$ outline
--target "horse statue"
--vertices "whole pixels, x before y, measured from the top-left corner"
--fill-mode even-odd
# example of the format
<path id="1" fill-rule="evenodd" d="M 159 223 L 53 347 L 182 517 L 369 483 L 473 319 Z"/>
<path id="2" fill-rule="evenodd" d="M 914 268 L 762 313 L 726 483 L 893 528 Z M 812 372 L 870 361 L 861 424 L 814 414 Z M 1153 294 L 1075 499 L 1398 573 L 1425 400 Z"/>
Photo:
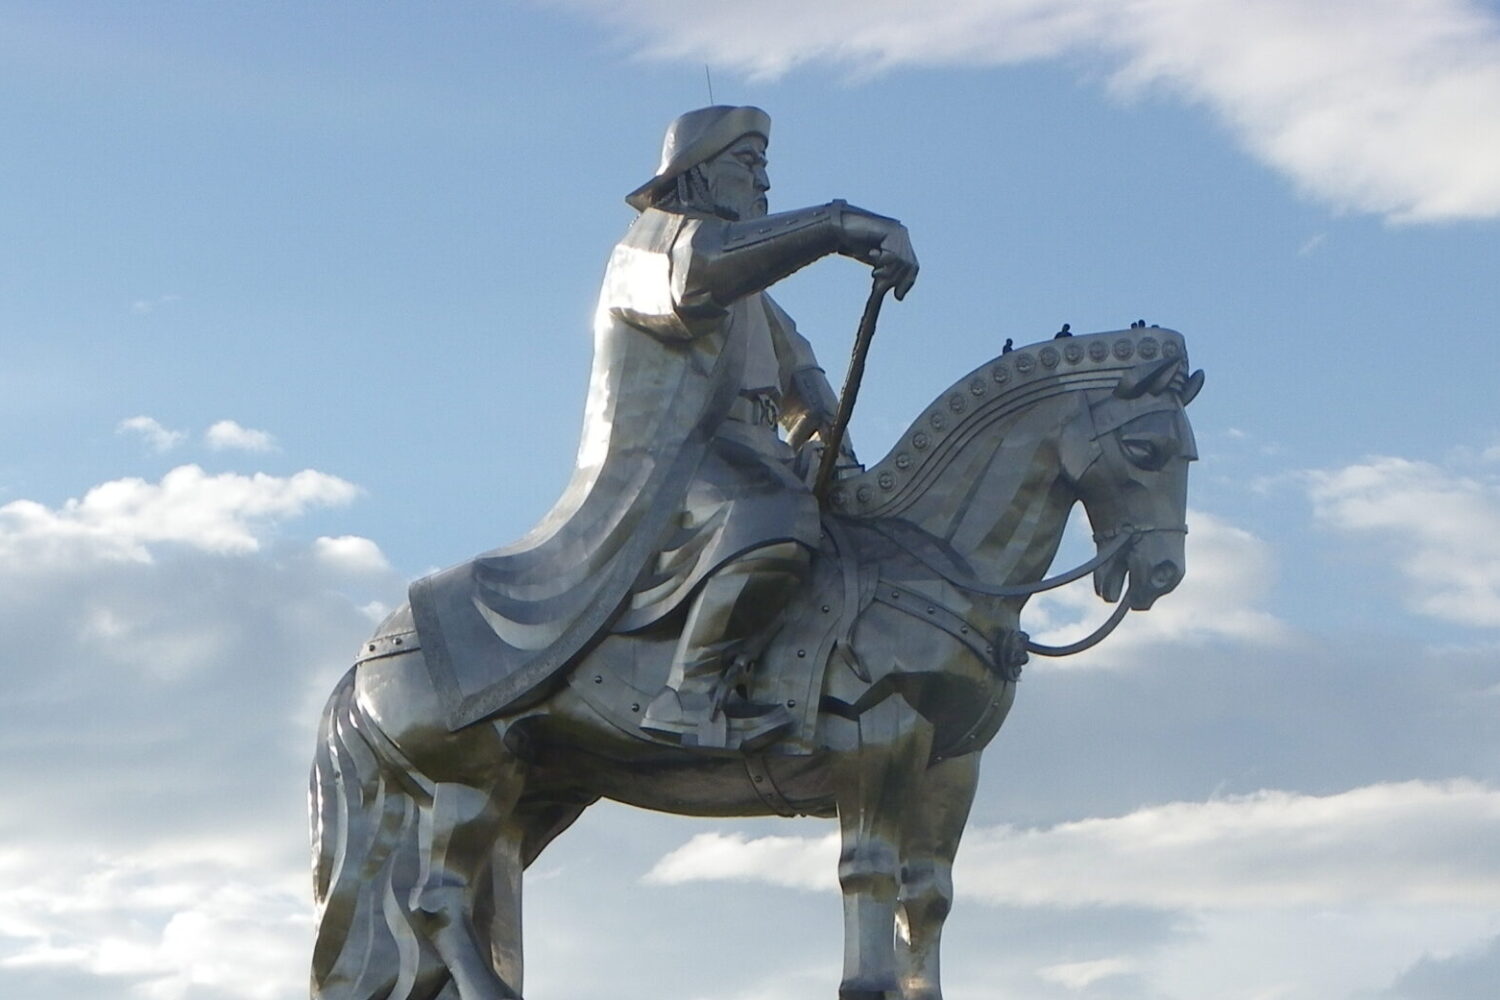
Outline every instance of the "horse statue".
<path id="1" fill-rule="evenodd" d="M 1128 330 L 1060 338 L 1006 352 L 960 379 L 919 415 L 885 460 L 834 485 L 813 577 L 761 645 L 754 670 L 732 680 L 759 701 L 778 697 L 799 723 L 770 746 L 736 740 L 740 719 L 723 717 L 726 749 L 691 748 L 661 741 L 638 727 L 639 714 L 670 668 L 673 629 L 604 636 L 564 677 L 523 707 L 452 731 L 447 724 L 408 608 L 397 610 L 377 631 L 333 693 L 323 714 L 311 783 L 317 925 L 311 994 L 319 1000 L 520 1000 L 522 985 L 522 871 L 599 797 L 666 812 L 716 816 L 807 815 L 838 818 L 843 843 L 837 872 L 845 902 L 845 957 L 839 1000 L 940 1000 L 938 940 L 953 897 L 951 869 L 976 788 L 980 753 L 1006 719 L 1027 653 L 1062 655 L 1093 644 L 1130 609 L 1145 610 L 1183 579 L 1187 466 L 1197 455 L 1184 409 L 1202 386 L 1177 332 L 1136 323 Z M 1019 629 L 1019 616 L 1030 595 L 1092 572 L 1097 594 L 1119 606 L 1096 634 L 1068 647 L 1042 647 Z M 1045 581 L 1074 503 L 1084 504 L 1098 549 L 1090 562 Z"/>

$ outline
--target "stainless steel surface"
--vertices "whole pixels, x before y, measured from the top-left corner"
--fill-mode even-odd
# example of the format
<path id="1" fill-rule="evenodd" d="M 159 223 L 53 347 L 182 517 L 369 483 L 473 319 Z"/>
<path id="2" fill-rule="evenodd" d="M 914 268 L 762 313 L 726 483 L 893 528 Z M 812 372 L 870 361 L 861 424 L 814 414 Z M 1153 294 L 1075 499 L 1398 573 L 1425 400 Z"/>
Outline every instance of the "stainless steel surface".
<path id="1" fill-rule="evenodd" d="M 1010 710 L 1026 648 L 1019 614 L 1054 557 L 1071 506 L 1083 502 L 1104 555 L 1094 574 L 1100 596 L 1143 610 L 1182 579 L 1187 466 L 1195 456 L 1184 404 L 1201 384 L 1175 331 L 1144 328 L 1052 341 L 1006 353 L 965 376 L 921 413 L 888 456 L 869 470 L 835 482 L 822 518 L 776 427 L 758 417 L 772 399 L 784 432 L 831 420 L 830 391 L 807 344 L 763 288 L 811 252 L 804 233 L 838 225 L 837 251 L 861 257 L 903 295 L 917 267 L 900 224 L 835 204 L 824 221 L 814 209 L 749 245 L 774 249 L 735 259 L 739 227 L 763 214 L 765 133 L 718 122 L 762 120 L 747 109 L 708 109 L 674 125 L 656 181 L 633 193 L 644 211 L 612 256 L 597 314 L 595 367 L 576 476 L 554 511 L 526 539 L 413 585 L 412 597 L 365 646 L 326 706 L 311 781 L 317 929 L 311 990 L 322 1000 L 514 1000 L 522 993 L 521 872 L 597 798 L 690 815 L 837 815 L 844 843 L 838 872 L 846 906 L 842 1000 L 938 1000 L 938 938 L 952 898 L 951 868 L 975 788 L 979 756 Z M 641 718 L 665 691 L 682 703 L 677 725 L 643 730 Z"/>

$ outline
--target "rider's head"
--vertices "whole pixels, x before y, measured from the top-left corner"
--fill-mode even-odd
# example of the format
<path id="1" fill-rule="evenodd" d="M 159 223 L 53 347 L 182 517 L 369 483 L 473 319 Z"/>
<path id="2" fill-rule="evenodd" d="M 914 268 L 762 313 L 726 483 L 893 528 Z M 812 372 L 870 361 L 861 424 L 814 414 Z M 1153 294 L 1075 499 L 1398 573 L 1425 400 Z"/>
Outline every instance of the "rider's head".
<path id="1" fill-rule="evenodd" d="M 661 164 L 652 179 L 627 196 L 627 201 L 639 210 L 654 206 L 710 212 L 728 218 L 757 218 L 766 213 L 765 191 L 769 189 L 765 156 L 771 121 L 764 111 L 753 107 L 712 106 L 683 114 L 669 126 L 663 146 Z"/>

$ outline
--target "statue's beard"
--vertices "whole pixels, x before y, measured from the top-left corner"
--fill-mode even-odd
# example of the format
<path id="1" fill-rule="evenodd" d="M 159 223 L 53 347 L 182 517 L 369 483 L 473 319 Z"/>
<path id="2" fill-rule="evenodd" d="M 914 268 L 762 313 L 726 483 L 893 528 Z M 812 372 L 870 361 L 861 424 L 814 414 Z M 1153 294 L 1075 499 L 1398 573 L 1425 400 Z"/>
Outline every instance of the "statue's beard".
<path id="1" fill-rule="evenodd" d="M 766 197 L 759 197 L 754 202 L 748 213 L 742 213 L 736 209 L 726 205 L 716 204 L 713 209 L 715 214 L 730 221 L 743 221 L 747 218 L 752 219 L 764 217 L 767 213 L 768 203 Z"/>

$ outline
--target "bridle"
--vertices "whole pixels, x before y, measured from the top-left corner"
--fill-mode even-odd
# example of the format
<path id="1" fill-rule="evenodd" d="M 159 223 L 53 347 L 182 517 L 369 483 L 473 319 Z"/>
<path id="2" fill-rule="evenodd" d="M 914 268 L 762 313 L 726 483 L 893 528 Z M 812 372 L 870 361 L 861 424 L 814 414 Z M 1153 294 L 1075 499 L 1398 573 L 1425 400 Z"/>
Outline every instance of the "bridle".
<path id="1" fill-rule="evenodd" d="M 870 521 L 868 525 L 942 579 L 959 589 L 987 596 L 1007 598 L 1027 597 L 1069 584 L 1087 575 L 1117 557 L 1124 558 L 1141 538 L 1154 531 L 1187 533 L 1186 525 L 1158 526 L 1126 524 L 1094 535 L 1095 544 L 1101 546 L 1094 557 L 1069 570 L 1030 584 L 996 585 L 984 582 L 956 565 L 941 565 L 929 554 L 912 545 L 878 521 Z M 1026 652 L 1049 657 L 1069 656 L 1091 648 L 1110 635 L 1130 611 L 1128 587 L 1107 620 L 1086 637 L 1067 645 L 1054 646 L 1036 642 L 1027 637 L 1025 643 Z"/>

